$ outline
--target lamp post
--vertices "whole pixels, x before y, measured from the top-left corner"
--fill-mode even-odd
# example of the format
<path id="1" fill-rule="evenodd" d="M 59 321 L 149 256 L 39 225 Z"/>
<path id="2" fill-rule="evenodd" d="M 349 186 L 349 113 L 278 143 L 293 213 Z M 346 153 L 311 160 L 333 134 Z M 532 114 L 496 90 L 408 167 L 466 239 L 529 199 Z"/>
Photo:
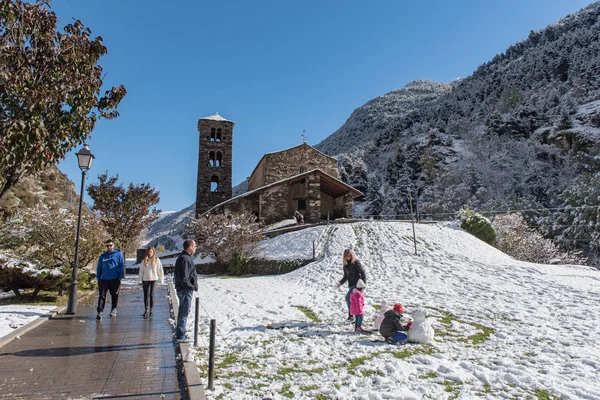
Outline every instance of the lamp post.
<path id="1" fill-rule="evenodd" d="M 94 157 L 86 143 L 84 146 L 76 155 L 77 155 L 79 167 L 82 172 L 82 179 L 79 203 L 79 207 L 75 248 L 75 258 L 72 273 L 72 278 L 69 290 L 68 304 L 66 314 L 75 314 L 77 302 L 78 274 L 78 260 L 79 244 L 81 220 L 82 206 L 84 193 L 85 179 L 86 172 L 90 169 Z"/>

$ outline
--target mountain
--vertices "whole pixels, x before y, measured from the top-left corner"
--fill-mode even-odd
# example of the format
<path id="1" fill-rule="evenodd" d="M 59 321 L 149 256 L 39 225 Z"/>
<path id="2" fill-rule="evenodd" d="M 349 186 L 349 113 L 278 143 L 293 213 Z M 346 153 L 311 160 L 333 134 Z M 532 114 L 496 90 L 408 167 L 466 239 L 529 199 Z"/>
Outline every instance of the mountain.
<path id="1" fill-rule="evenodd" d="M 524 210 L 531 223 L 541 226 L 549 236 L 568 246 L 575 243 L 596 259 L 600 259 L 600 245 L 594 245 L 600 237 L 600 221 L 582 214 L 569 217 L 565 206 L 569 203 L 592 207 L 599 202 L 584 203 L 590 198 L 598 198 L 599 192 L 583 194 L 590 184 L 600 179 L 600 150 L 600 3 L 595 3 L 535 33 L 479 67 L 470 76 L 447 85 L 428 81 L 417 81 L 368 102 L 354 111 L 344 125 L 315 147 L 339 159 L 341 179 L 366 193 L 364 214 L 392 217 L 402 216 L 410 212 L 409 194 L 420 217 L 452 218 L 457 210 L 466 205 L 479 211 Z"/>
<path id="2" fill-rule="evenodd" d="M 52 203 L 61 207 L 70 207 L 78 204 L 79 197 L 74 184 L 70 179 L 55 166 L 51 167 L 34 175 L 24 177 L 16 186 L 10 189 L 7 195 L 0 205 L 0 208 L 10 214 L 21 208 L 28 208 L 33 207 L 40 202 L 48 204 Z"/>
<path id="3" fill-rule="evenodd" d="M 145 233 L 145 239 L 141 241 L 146 245 L 155 247 L 159 244 L 162 244 L 166 250 L 179 250 L 183 248 L 183 231 L 186 225 L 191 221 L 194 216 L 195 210 L 195 203 L 186 208 L 176 212 L 162 212 L 159 219 L 150 226 Z"/>
<path id="4" fill-rule="evenodd" d="M 450 91 L 452 86 L 447 84 L 423 80 L 410 82 L 403 88 L 392 91 L 384 95 L 371 100 L 353 112 L 344 125 L 317 146 L 320 150 L 329 154 L 338 154 L 352 151 L 371 141 L 382 132 L 395 129 L 408 115 L 417 111 L 429 102 L 433 101 L 441 95 Z"/>
<path id="5" fill-rule="evenodd" d="M 452 225 L 420 224 L 416 226 L 417 256 L 414 252 L 410 223 L 374 221 L 315 227 L 285 234 L 261 243 L 259 257 L 293 260 L 311 258 L 314 239 L 318 256 L 316 261 L 285 275 L 223 279 L 219 276 L 201 276 L 199 282 L 203 314 L 200 323 L 201 338 L 208 334 L 210 319 L 216 319 L 221 337 L 228 338 L 216 356 L 220 379 L 215 382 L 215 395 L 234 400 L 251 398 L 338 399 L 413 399 L 586 398 L 600 398 L 600 382 L 598 378 L 600 330 L 596 327 L 600 312 L 597 300 L 600 295 L 600 271 L 585 266 L 543 265 L 516 261 Z M 366 334 L 354 333 L 354 326 L 346 322 L 347 310 L 344 298 L 348 287 L 335 288 L 343 275 L 341 256 L 346 247 L 352 247 L 367 272 L 363 327 L 371 330 L 382 301 L 404 304 L 406 322 L 419 307 L 427 310 L 429 322 L 435 331 L 435 341 L 430 345 L 415 344 L 389 345 L 378 333 Z M 197 358 L 201 371 L 207 369 L 208 357 Z M 190 327 L 195 324 L 190 314 Z"/>

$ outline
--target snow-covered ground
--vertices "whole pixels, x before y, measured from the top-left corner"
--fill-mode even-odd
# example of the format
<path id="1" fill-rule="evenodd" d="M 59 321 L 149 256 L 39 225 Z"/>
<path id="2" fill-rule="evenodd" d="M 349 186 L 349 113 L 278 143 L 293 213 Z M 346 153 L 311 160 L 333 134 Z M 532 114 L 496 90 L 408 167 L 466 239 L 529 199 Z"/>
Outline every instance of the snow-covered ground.
<path id="1" fill-rule="evenodd" d="M 597 377 L 600 366 L 600 330 L 596 327 L 600 316 L 600 272 L 585 266 L 538 265 L 516 261 L 459 229 L 443 225 L 417 225 L 417 245 L 418 255 L 414 255 L 411 224 L 397 222 L 363 222 L 314 227 L 265 240 L 261 253 L 268 258 L 303 259 L 312 256 L 312 241 L 316 242 L 318 261 L 285 275 L 244 278 L 203 277 L 200 282 L 201 318 L 201 339 L 196 361 L 205 374 L 208 362 L 208 320 L 213 317 L 217 321 L 215 390 L 207 392 L 209 398 L 246 399 L 276 398 L 345 399 L 552 398 L 546 397 L 600 399 L 600 383 Z M 367 269 L 367 289 L 365 293 L 365 327 L 371 327 L 381 301 L 404 303 L 407 315 L 419 306 L 425 307 L 436 333 L 434 345 L 392 345 L 382 342 L 379 334 L 356 334 L 346 322 L 345 289 L 335 287 L 342 276 L 341 255 L 345 247 L 352 247 Z M 313 312 L 318 321 L 307 318 L 308 310 Z"/>
<path id="2" fill-rule="evenodd" d="M 215 391 L 206 391 L 209 398 L 243 399 L 282 398 L 315 399 L 366 399 L 535 398 L 600 399 L 600 382 L 597 377 L 600 366 L 600 331 L 597 326 L 600 315 L 600 272 L 585 266 L 538 265 L 516 261 L 464 232 L 447 225 L 417 225 L 417 257 L 414 253 L 410 223 L 390 222 L 362 222 L 357 223 L 312 227 L 263 241 L 261 256 L 274 259 L 304 259 L 312 257 L 312 247 L 315 242 L 318 261 L 285 275 L 244 278 L 201 277 L 199 294 L 201 302 L 201 338 L 196 360 L 205 377 L 208 363 L 208 322 L 212 317 L 217 321 Z M 335 286 L 342 276 L 341 255 L 345 247 L 352 247 L 368 271 L 364 327 L 371 327 L 381 301 L 404 303 L 407 316 L 419 306 L 425 307 L 436 333 L 434 345 L 388 345 L 376 334 L 356 334 L 346 321 L 345 290 Z M 17 306 L 2 306 L 0 310 L 0 336 L 34 318 L 50 309 L 17 310 Z M 137 277 L 129 275 L 124 284 L 134 285 Z M 308 318 L 309 311 L 319 320 Z M 192 310 L 189 325 L 194 326 Z"/>

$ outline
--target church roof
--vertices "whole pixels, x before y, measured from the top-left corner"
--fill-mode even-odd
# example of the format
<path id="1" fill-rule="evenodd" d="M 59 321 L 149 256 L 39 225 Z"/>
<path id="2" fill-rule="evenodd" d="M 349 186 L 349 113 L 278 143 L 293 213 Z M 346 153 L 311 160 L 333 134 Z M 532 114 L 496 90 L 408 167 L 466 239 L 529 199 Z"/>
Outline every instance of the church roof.
<path id="1" fill-rule="evenodd" d="M 217 112 L 213 115 L 201 118 L 199 119 L 204 120 L 209 120 L 225 122 L 234 122 L 224 118 Z"/>
<path id="2" fill-rule="evenodd" d="M 318 168 L 269 184 L 239 195 L 216 205 L 203 214 L 207 214 L 214 210 L 234 201 L 243 198 L 256 196 L 269 188 L 285 184 L 291 184 L 301 180 L 307 176 L 315 173 L 320 175 L 320 186 L 322 191 L 331 195 L 334 197 L 338 197 L 347 193 L 351 195 L 354 198 L 363 196 L 363 193 L 349 185 Z"/>

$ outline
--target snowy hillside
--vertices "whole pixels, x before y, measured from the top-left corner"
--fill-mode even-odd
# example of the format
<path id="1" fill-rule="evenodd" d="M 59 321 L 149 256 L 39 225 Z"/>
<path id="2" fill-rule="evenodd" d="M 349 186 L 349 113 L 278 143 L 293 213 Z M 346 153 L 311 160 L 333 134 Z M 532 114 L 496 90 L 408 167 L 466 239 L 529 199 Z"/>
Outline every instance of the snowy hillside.
<path id="1" fill-rule="evenodd" d="M 155 246 L 159 243 L 165 246 L 165 250 L 181 250 L 183 242 L 182 236 L 183 230 L 193 217 L 195 212 L 195 203 L 190 206 L 178 212 L 162 212 L 159 219 L 150 226 L 145 235 L 145 240 L 143 240 L 144 244 Z"/>
<path id="2" fill-rule="evenodd" d="M 537 265 L 516 261 L 459 229 L 438 224 L 417 226 L 417 257 L 413 253 L 411 224 L 396 222 L 365 222 L 312 228 L 269 239 L 262 244 L 262 255 L 272 258 L 305 258 L 312 253 L 312 242 L 316 242 L 319 260 L 286 275 L 231 279 L 209 276 L 200 280 L 202 339 L 197 361 L 201 369 L 207 368 L 207 333 L 209 317 L 217 319 L 216 391 L 208 393 L 209 398 L 245 399 L 276 398 L 386 399 L 521 398 L 550 395 L 562 398 L 599 399 L 600 337 L 597 322 L 600 317 L 600 272 L 589 267 Z M 334 287 L 342 276 L 341 255 L 345 247 L 352 247 L 367 269 L 367 289 L 365 293 L 365 327 L 371 328 L 381 300 L 404 303 L 407 316 L 419 306 L 425 307 L 436 333 L 434 345 L 391 345 L 381 341 L 378 334 L 356 334 L 346 321 L 345 289 Z M 307 317 L 309 310 L 316 316 L 315 322 Z"/>

